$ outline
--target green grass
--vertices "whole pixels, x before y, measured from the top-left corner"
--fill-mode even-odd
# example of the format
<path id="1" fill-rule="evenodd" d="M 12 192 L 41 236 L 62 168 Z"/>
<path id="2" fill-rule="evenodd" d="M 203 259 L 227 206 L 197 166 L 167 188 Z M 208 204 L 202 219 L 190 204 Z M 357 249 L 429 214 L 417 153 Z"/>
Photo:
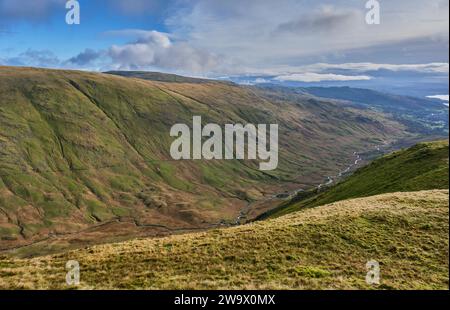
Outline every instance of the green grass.
<path id="1" fill-rule="evenodd" d="M 448 289 L 449 281 L 448 189 L 428 191 L 387 194 L 338 202 L 334 204 L 308 209 L 278 218 L 226 229 L 216 229 L 201 233 L 178 235 L 157 239 L 143 239 L 103 245 L 47 256 L 28 259 L 0 257 L 0 289 L 73 289 L 65 283 L 65 263 L 69 260 L 77 260 L 81 267 L 81 281 L 79 289 Z M 381 285 L 367 284 L 365 280 L 367 271 L 366 264 L 369 260 L 376 260 L 380 265 Z"/>
<path id="2" fill-rule="evenodd" d="M 411 148 L 392 153 L 376 160 L 367 166 L 359 169 L 354 174 L 344 181 L 328 189 L 321 193 L 316 193 L 316 190 L 301 194 L 291 202 L 284 205 L 269 213 L 269 216 L 274 217 L 289 213 L 294 212 L 306 207 L 313 207 L 351 198 L 364 197 L 385 193 L 394 192 L 404 192 L 435 189 L 449 189 L 449 146 L 448 141 L 440 141 L 420 143 Z"/>

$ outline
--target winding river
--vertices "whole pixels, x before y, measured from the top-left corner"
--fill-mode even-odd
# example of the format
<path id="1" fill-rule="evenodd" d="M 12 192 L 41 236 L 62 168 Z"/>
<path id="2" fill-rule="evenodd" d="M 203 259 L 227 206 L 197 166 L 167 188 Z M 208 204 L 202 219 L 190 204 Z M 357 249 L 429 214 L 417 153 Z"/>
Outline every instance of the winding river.
<path id="1" fill-rule="evenodd" d="M 302 188 L 289 192 L 277 193 L 267 198 L 251 202 L 250 202 L 242 209 L 232 225 L 232 226 L 244 224 L 248 219 L 248 215 L 252 209 L 254 205 L 268 202 L 274 200 L 288 200 L 294 198 L 296 195 L 305 190 Z M 334 176 L 327 176 L 325 179 L 326 181 L 316 186 L 316 189 L 319 191 L 335 183 L 344 176 L 359 165 L 363 159 L 360 153 L 355 152 L 353 153 L 354 159 L 351 164 L 344 169 L 340 171 Z M 377 152 L 381 152 L 381 146 L 376 146 L 375 148 Z"/>

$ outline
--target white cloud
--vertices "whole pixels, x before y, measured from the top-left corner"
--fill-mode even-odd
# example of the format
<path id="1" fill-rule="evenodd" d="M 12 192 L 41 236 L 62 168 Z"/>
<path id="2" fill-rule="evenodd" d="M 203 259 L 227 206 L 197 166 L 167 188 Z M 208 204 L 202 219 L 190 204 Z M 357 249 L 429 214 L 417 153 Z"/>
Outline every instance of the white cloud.
<path id="1" fill-rule="evenodd" d="M 427 98 L 435 99 L 439 99 L 440 100 L 449 102 L 449 95 L 435 95 L 431 96 L 427 96 Z"/>
<path id="2" fill-rule="evenodd" d="M 449 63 L 436 63 L 414 64 L 388 64 L 366 63 L 343 63 L 339 64 L 319 63 L 300 66 L 282 65 L 278 66 L 268 66 L 261 69 L 243 66 L 241 67 L 230 68 L 229 75 L 271 76 L 286 76 L 294 74 L 305 74 L 309 73 L 326 74 L 342 74 L 342 70 L 346 70 L 350 74 L 354 74 L 358 75 L 362 73 L 368 73 L 381 70 L 385 70 L 395 72 L 411 72 L 424 73 L 445 74 L 449 73 Z"/>
<path id="3" fill-rule="evenodd" d="M 123 45 L 114 45 L 109 48 L 108 54 L 112 61 L 111 66 L 116 69 L 126 70 L 161 69 L 190 75 L 195 74 L 205 75 L 210 72 L 218 68 L 222 63 L 222 58 L 206 51 L 192 46 L 185 42 L 173 42 L 168 34 L 155 31 L 146 31 L 128 30 L 123 32 L 116 32 L 116 34 L 137 34 L 138 38 L 133 42 Z"/>
<path id="4" fill-rule="evenodd" d="M 417 64 L 387 64 L 365 63 L 349 63 L 337 64 L 319 63 L 311 65 L 304 67 L 310 70 L 321 71 L 332 69 L 339 69 L 350 70 L 360 72 L 377 71 L 382 69 L 396 72 L 401 71 L 413 71 L 425 73 L 449 73 L 449 63 L 439 63 Z"/>
<path id="5" fill-rule="evenodd" d="M 334 74 L 325 74 L 313 73 L 297 73 L 286 75 L 278 76 L 274 78 L 274 80 L 281 81 L 285 81 L 308 82 L 312 82 L 333 81 L 353 81 L 366 80 L 370 80 L 372 77 L 363 75 L 355 76 L 350 76 Z"/>
<path id="6" fill-rule="evenodd" d="M 153 30 L 131 29 L 124 29 L 120 30 L 117 30 L 104 32 L 103 34 L 107 36 L 117 36 L 130 37 L 135 38 L 137 43 L 155 43 L 164 47 L 168 47 L 171 43 L 170 34 Z"/>
<path id="7" fill-rule="evenodd" d="M 156 53 L 163 51 L 169 48 L 172 44 L 167 35 L 156 31 L 150 31 L 146 32 L 142 32 L 139 38 L 135 41 L 131 43 L 123 45 L 114 45 L 110 47 L 108 52 L 114 63 L 125 69 L 145 67 L 155 64 L 156 60 Z"/>
<path id="8" fill-rule="evenodd" d="M 255 84 L 259 84 L 270 83 L 270 80 L 262 78 L 256 78 L 254 81 Z"/>
<path id="9" fill-rule="evenodd" d="M 448 43 L 448 11 L 441 9 L 443 0 L 411 0 L 406 3 L 402 0 L 382 1 L 382 21 L 380 25 L 367 25 L 365 21 L 365 1 L 357 0 L 335 0 L 332 5 L 325 5 L 326 1 L 308 0 L 246 0 L 244 6 L 241 0 L 196 0 L 189 6 L 178 10 L 166 21 L 168 28 L 175 37 L 184 37 L 192 46 L 215 53 L 219 52 L 236 62 L 254 70 L 287 64 L 291 66 L 317 62 L 352 62 L 356 52 L 360 59 L 377 62 L 381 59 L 395 63 L 404 58 L 413 59 L 412 53 L 424 59 L 416 62 L 429 62 L 431 58 L 425 55 L 438 55 L 437 61 L 448 59 L 448 50 L 425 49 L 432 43 L 424 43 L 419 49 L 411 50 L 408 44 L 412 45 L 418 40 L 424 38 L 435 38 L 443 41 L 442 46 Z M 373 54 L 367 55 L 373 50 Z"/>

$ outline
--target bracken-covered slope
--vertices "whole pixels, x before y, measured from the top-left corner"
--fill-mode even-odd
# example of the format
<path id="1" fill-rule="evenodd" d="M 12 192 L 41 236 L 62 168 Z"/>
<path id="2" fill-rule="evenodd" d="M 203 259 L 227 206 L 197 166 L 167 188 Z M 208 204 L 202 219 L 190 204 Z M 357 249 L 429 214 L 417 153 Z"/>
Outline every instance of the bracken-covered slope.
<path id="1" fill-rule="evenodd" d="M 62 254 L 31 259 L 13 259 L 5 257 L 0 260 L 0 289 L 20 288 L 35 289 L 67 289 L 65 264 L 70 260 L 77 260 L 80 265 L 80 288 L 85 289 L 448 289 L 449 252 L 448 190 L 433 190 L 408 193 L 394 193 L 339 202 L 290 214 L 274 220 L 263 221 L 232 228 L 212 230 L 208 232 L 174 236 L 158 239 L 145 239 L 98 246 Z M 370 260 L 378 261 L 380 268 L 380 285 L 366 284 L 366 263 Z"/>
<path id="2" fill-rule="evenodd" d="M 273 193 L 272 188 L 294 183 L 307 187 L 319 182 L 325 176 L 348 164 L 354 151 L 360 151 L 412 135 L 402 124 L 381 113 L 348 107 L 324 100 L 298 98 L 294 100 L 270 97 L 267 93 L 231 84 L 212 81 L 193 82 L 188 79 L 175 82 L 154 81 L 96 73 L 28 68 L 0 67 L 0 250 L 78 232 L 91 233 L 91 239 L 104 241 L 106 237 L 120 237 L 168 233 L 200 228 L 214 227 L 222 223 L 233 223 L 248 202 Z M 280 162 L 277 170 L 262 173 L 255 161 L 172 161 L 169 155 L 170 145 L 173 140 L 169 134 L 171 126 L 177 123 L 191 124 L 193 115 L 202 115 L 204 123 L 244 123 L 280 124 Z"/>
<path id="3" fill-rule="evenodd" d="M 274 217 L 297 211 L 303 208 L 318 206 L 346 199 L 361 197 L 365 197 L 384 193 L 404 191 L 402 192 L 437 189 L 449 189 L 449 147 L 448 140 L 444 141 L 439 141 L 420 143 L 410 148 L 392 153 L 375 160 L 371 164 L 359 169 L 351 176 L 344 181 L 322 192 L 317 193 L 317 189 L 307 192 L 302 192 L 290 202 L 267 213 L 264 217 L 270 216 Z"/>

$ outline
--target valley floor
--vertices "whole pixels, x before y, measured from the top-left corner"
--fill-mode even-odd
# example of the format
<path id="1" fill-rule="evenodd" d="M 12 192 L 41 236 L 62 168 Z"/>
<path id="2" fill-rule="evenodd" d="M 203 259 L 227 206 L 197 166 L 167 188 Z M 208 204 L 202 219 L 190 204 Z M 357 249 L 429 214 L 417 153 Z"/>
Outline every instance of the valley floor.
<path id="1" fill-rule="evenodd" d="M 81 268 L 81 282 L 78 289 L 449 289 L 449 209 L 448 190 L 395 193 L 343 201 L 320 207 L 304 210 L 275 219 L 224 229 L 216 229 L 201 233 L 177 235 L 156 239 L 144 239 L 96 246 L 64 253 L 28 259 L 16 259 L 4 256 L 0 258 L 0 289 L 71 289 L 66 283 L 66 261 L 77 260 Z M 366 284 L 366 262 L 373 259 L 380 264 L 380 285 Z"/>

